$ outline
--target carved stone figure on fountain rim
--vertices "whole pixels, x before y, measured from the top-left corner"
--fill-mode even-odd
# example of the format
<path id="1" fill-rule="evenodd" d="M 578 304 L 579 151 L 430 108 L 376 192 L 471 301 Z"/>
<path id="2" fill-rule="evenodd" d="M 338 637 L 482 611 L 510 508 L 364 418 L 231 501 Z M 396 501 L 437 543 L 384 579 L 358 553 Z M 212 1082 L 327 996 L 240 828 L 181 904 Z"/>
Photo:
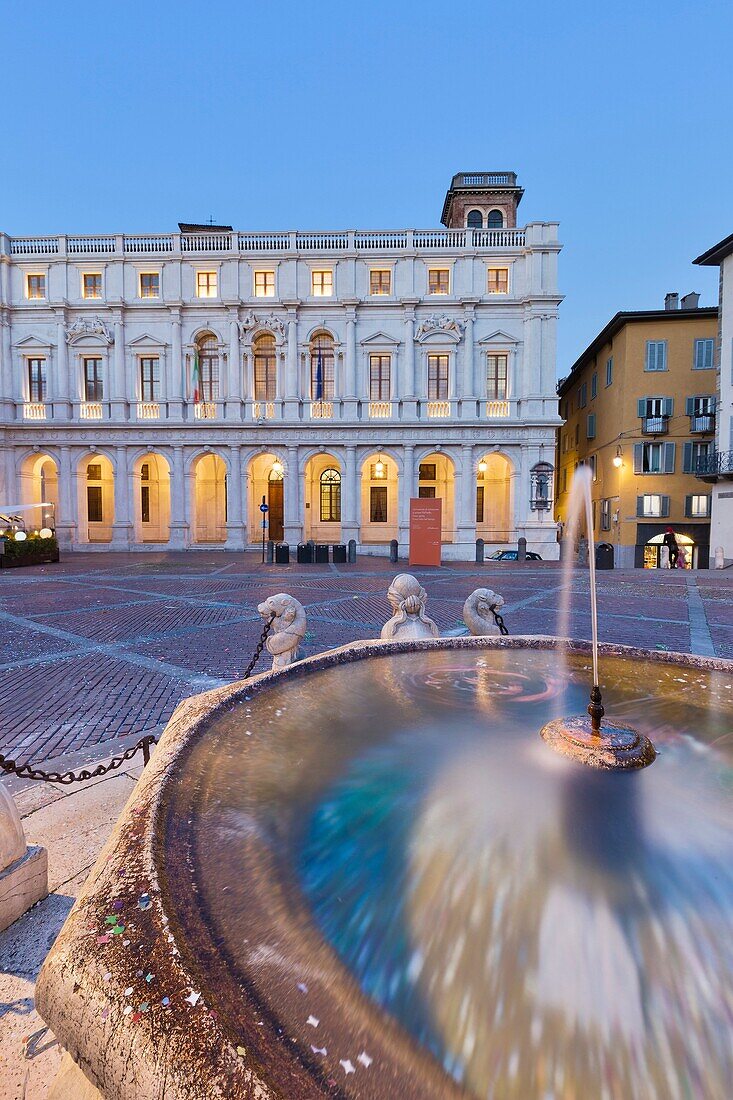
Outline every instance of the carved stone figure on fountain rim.
<path id="1" fill-rule="evenodd" d="M 439 630 L 436 623 L 427 616 L 426 611 L 427 593 L 414 576 L 409 574 L 400 574 L 394 578 L 387 592 L 387 597 L 393 610 L 393 615 L 383 627 L 380 635 L 382 639 L 398 640 L 439 637 Z"/>

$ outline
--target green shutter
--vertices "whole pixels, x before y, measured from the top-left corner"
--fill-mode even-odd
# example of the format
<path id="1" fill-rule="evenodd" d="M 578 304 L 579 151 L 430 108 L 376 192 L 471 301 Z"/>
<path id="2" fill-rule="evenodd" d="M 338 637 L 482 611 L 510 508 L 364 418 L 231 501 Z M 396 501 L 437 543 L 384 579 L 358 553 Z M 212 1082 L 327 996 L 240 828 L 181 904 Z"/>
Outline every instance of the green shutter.
<path id="1" fill-rule="evenodd" d="M 670 513 L 670 495 L 662 495 L 661 502 L 661 511 L 662 517 L 668 517 Z"/>
<path id="2" fill-rule="evenodd" d="M 685 509 L 684 513 L 687 518 L 692 517 L 692 495 L 686 495 L 685 500 Z"/>
<path id="3" fill-rule="evenodd" d="M 683 449 L 683 473 L 694 473 L 693 464 L 693 444 L 690 442 L 685 442 Z"/>
<path id="4" fill-rule="evenodd" d="M 636 517 L 643 517 L 644 513 L 644 499 L 643 494 L 637 497 Z"/>
<path id="5" fill-rule="evenodd" d="M 663 398 L 663 415 L 670 418 L 673 414 L 673 410 L 674 406 L 673 398 Z"/>
<path id="6" fill-rule="evenodd" d="M 663 473 L 674 473 L 675 465 L 675 443 L 665 442 L 663 446 Z"/>
<path id="7" fill-rule="evenodd" d="M 687 397 L 686 400 L 685 412 L 687 416 L 693 416 L 695 407 L 695 397 Z"/>
<path id="8" fill-rule="evenodd" d="M 643 467 L 643 443 L 634 444 L 633 455 L 634 473 L 638 474 L 642 473 Z"/>
<path id="9" fill-rule="evenodd" d="M 646 416 L 647 398 L 639 398 L 637 401 L 637 415 L 639 418 L 643 418 Z"/>

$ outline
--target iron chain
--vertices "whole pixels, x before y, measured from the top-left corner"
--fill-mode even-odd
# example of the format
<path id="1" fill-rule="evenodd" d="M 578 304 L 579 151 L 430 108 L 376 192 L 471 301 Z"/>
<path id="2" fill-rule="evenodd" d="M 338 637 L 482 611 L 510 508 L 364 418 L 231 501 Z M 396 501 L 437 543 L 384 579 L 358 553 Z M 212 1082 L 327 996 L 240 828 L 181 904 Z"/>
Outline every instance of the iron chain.
<path id="1" fill-rule="evenodd" d="M 19 778 L 65 785 L 100 777 L 115 770 L 135 756 L 142 749 L 144 765 L 149 762 L 151 746 L 157 743 L 157 738 L 153 735 L 145 735 L 142 739 L 119 756 L 113 758 L 106 764 L 100 764 L 92 770 L 83 770 L 78 773 L 71 772 L 47 772 L 28 764 L 19 764 L 0 753 L 0 771 L 9 774 L 14 774 Z M 266 622 L 251 660 L 242 678 L 248 678 L 258 661 L 262 652 L 274 618 L 274 613 Z"/>
<path id="2" fill-rule="evenodd" d="M 491 610 L 496 623 L 502 636 L 507 636 L 510 634 L 502 616 L 494 606 Z"/>

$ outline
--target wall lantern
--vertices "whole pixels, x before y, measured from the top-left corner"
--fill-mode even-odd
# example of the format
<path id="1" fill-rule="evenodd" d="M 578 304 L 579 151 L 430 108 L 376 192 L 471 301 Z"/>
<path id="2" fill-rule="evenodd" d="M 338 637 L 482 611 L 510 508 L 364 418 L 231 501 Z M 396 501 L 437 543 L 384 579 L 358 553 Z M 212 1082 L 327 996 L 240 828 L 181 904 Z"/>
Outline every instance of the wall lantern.
<path id="1" fill-rule="evenodd" d="M 612 460 L 613 464 L 616 468 L 620 468 L 623 464 L 622 449 L 620 445 L 617 445 L 616 454 Z"/>
<path id="2" fill-rule="evenodd" d="M 20 542 L 25 541 L 27 537 L 26 532 L 22 530 L 15 531 L 14 540 Z"/>

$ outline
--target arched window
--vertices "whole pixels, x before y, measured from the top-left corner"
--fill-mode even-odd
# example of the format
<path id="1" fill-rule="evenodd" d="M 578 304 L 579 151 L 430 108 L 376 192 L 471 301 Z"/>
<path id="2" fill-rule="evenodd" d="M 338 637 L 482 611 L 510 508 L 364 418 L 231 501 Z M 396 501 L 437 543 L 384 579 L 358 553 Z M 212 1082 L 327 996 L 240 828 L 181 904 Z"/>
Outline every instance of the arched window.
<path id="1" fill-rule="evenodd" d="M 487 228 L 492 229 L 501 229 L 504 225 L 504 220 L 502 211 L 496 209 L 490 211 L 487 218 Z"/>
<path id="2" fill-rule="evenodd" d="M 275 338 L 272 333 L 261 333 L 254 342 L 254 399 L 259 402 L 270 402 L 275 400 L 277 387 L 277 356 Z"/>
<path id="3" fill-rule="evenodd" d="M 197 338 L 192 375 L 192 383 L 193 399 L 195 403 L 217 401 L 219 396 L 219 366 L 218 343 L 216 337 L 211 333 L 205 333 Z"/>
<path id="4" fill-rule="evenodd" d="M 326 468 L 320 476 L 320 522 L 341 522 L 341 474 L 336 468 Z"/>
<path id="5" fill-rule="evenodd" d="M 549 511 L 552 505 L 553 474 L 554 470 L 552 464 L 541 462 L 532 467 L 531 474 L 530 501 L 530 508 L 534 511 Z"/>
<path id="6" fill-rule="evenodd" d="M 333 401 L 334 395 L 334 342 L 329 333 L 318 333 L 311 339 L 310 346 L 311 374 L 311 401 Z"/>
<path id="7" fill-rule="evenodd" d="M 482 211 L 474 209 L 468 212 L 466 224 L 468 228 L 482 228 L 483 224 L 483 220 Z"/>
<path id="8" fill-rule="evenodd" d="M 284 471 L 282 466 L 278 464 L 274 464 L 268 476 L 268 480 L 271 482 L 282 482 L 284 479 Z"/>

